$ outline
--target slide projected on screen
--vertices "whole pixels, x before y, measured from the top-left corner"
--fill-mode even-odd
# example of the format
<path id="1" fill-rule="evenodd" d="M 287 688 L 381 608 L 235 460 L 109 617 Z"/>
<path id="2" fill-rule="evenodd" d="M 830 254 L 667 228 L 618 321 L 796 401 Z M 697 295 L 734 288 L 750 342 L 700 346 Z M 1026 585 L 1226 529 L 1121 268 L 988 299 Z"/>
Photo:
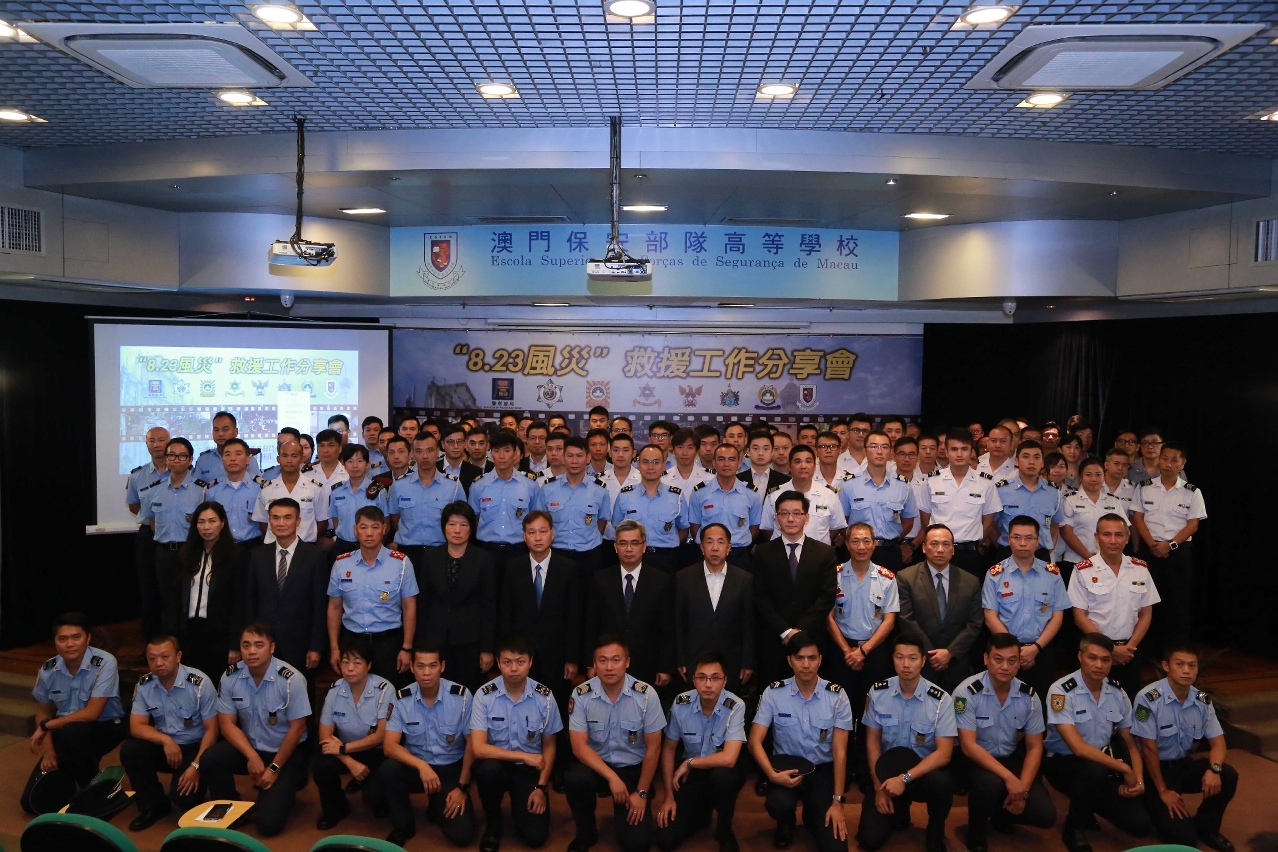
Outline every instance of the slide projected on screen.
<path id="1" fill-rule="evenodd" d="M 229 411 L 237 417 L 239 436 L 261 452 L 257 457 L 261 470 L 274 465 L 278 430 L 290 426 L 311 435 L 326 427 L 329 417 L 340 413 L 350 420 L 353 440 L 359 440 L 360 422 L 369 414 L 386 419 L 389 358 L 389 333 L 377 329 L 222 326 L 177 323 L 162 325 L 100 322 L 95 325 L 98 503 L 98 527 L 123 528 L 134 520 L 122 498 L 130 471 L 151 462 L 144 437 L 155 426 L 192 441 L 196 454 L 215 446 L 211 438 L 212 418 L 218 411 Z"/>

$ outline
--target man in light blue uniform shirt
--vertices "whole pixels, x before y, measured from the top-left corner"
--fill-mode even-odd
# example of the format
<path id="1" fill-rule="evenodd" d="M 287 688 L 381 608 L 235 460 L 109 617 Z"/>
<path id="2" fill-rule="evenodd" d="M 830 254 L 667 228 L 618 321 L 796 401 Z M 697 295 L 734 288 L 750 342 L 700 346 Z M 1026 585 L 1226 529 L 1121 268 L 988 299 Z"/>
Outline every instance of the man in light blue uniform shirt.
<path id="1" fill-rule="evenodd" d="M 258 523 L 251 519 L 261 487 L 261 476 L 254 479 L 247 471 L 250 458 L 248 444 L 239 438 L 230 438 L 222 445 L 223 477 L 212 483 L 205 491 L 205 500 L 217 502 L 224 507 L 234 540 L 247 551 L 263 543 L 263 534 Z"/>
<path id="2" fill-rule="evenodd" d="M 212 418 L 212 436 L 215 446 L 202 452 L 195 461 L 194 468 L 195 477 L 209 483 L 225 478 L 225 471 L 222 458 L 222 449 L 229 439 L 238 438 L 238 425 L 235 416 L 227 411 L 219 411 Z M 250 447 L 247 471 L 247 477 L 251 480 L 260 475 L 261 471 L 258 461 L 260 450 Z"/>
<path id="3" fill-rule="evenodd" d="M 149 523 L 139 518 L 140 523 L 134 540 L 134 562 L 138 577 L 140 617 L 144 636 L 154 636 L 161 629 L 161 598 L 155 567 L 156 553 L 153 530 Z M 148 490 L 168 478 L 169 473 L 165 454 L 170 435 L 166 428 L 157 426 L 146 431 L 145 440 L 151 461 L 133 469 L 129 475 L 126 487 L 126 503 L 131 514 L 138 516 Z"/>
<path id="4" fill-rule="evenodd" d="M 736 766 L 746 739 L 744 725 L 745 706 L 740 697 L 726 690 L 726 665 L 721 655 L 707 651 L 692 663 L 694 689 L 678 695 L 671 706 L 662 752 L 662 774 L 667 797 L 656 815 L 657 825 L 656 844 L 664 852 L 669 852 L 683 843 L 702 825 L 708 823 L 712 811 L 717 812 L 716 838 L 721 852 L 736 852 L 739 848 L 732 824 L 738 794 L 744 778 Z"/>
<path id="5" fill-rule="evenodd" d="M 799 629 L 786 642 L 787 661 L 794 674 L 791 678 L 771 683 L 761 697 L 749 733 L 750 750 L 768 784 L 765 800 L 766 811 L 777 823 L 772 845 L 782 849 L 790 847 L 799 802 L 803 804 L 803 819 L 820 852 L 836 852 L 847 849 L 844 789 L 848 736 L 854 725 L 848 696 L 839 685 L 818 677 L 821 657 L 815 636 Z M 806 777 L 787 767 L 777 770 L 772 760 L 783 757 L 803 757 L 816 766 Z M 764 739 L 770 726 L 773 735 L 772 754 L 765 752 Z"/>
<path id="6" fill-rule="evenodd" d="M 432 432 L 424 432 L 412 444 L 413 459 L 417 462 L 416 469 L 397 480 L 390 487 L 389 504 L 392 525 L 395 529 L 395 543 L 398 549 L 406 553 L 416 566 L 426 565 L 426 548 L 445 544 L 441 520 L 443 508 L 454 501 L 467 499 L 459 480 L 453 476 L 436 470 L 438 443 Z"/>
<path id="7" fill-rule="evenodd" d="M 359 545 L 354 530 L 356 511 L 365 506 L 376 506 L 388 517 L 391 513 L 388 487 L 368 476 L 369 462 L 368 448 L 355 444 L 344 447 L 341 453 L 340 460 L 349 477 L 332 484 L 329 498 L 330 528 L 335 530 L 337 540 L 330 554 L 335 559 L 338 555 L 355 550 Z"/>
<path id="8" fill-rule="evenodd" d="M 1040 775 L 1045 727 L 1042 704 L 1033 687 L 1016 677 L 1022 650 L 1015 637 L 1007 633 L 993 633 L 986 644 L 984 656 L 986 670 L 962 681 L 954 693 L 954 705 L 960 746 L 967 760 L 960 767 L 967 779 L 969 816 L 966 844 L 969 852 L 987 852 L 987 826 L 992 821 L 1005 829 L 1015 823 L 1050 829 L 1056 822 L 1056 809 Z"/>
<path id="9" fill-rule="evenodd" d="M 1008 538 L 1010 522 L 1020 516 L 1029 516 L 1039 524 L 1039 539 L 1035 556 L 1044 561 L 1049 561 L 1055 543 L 1053 533 L 1060 520 L 1062 492 L 1040 477 L 1044 467 L 1043 450 L 1036 441 L 1024 441 L 1017 448 L 1015 458 L 1016 476 L 996 481 L 995 485 L 1002 507 L 996 518 L 999 530 L 997 557 L 1004 560 L 1010 552 Z"/>
<path id="10" fill-rule="evenodd" d="M 138 519 L 152 527 L 155 546 L 155 570 L 158 586 L 162 594 L 176 582 L 178 552 L 186 540 L 195 509 L 205 498 L 206 488 L 213 483 L 193 477 L 191 465 L 192 445 L 184 438 L 178 437 L 168 441 L 165 456 L 169 471 L 169 478 L 142 491 L 142 504 Z"/>
<path id="11" fill-rule="evenodd" d="M 874 563 L 898 572 L 902 566 L 900 542 L 917 532 L 919 513 L 909 482 L 888 469 L 888 463 L 892 456 L 891 442 L 885 433 L 875 431 L 866 438 L 866 470 L 858 474 L 850 474 L 838 484 L 838 496 L 847 523 L 869 523 L 873 528 L 877 546 L 873 556 Z"/>
<path id="12" fill-rule="evenodd" d="M 466 846 L 473 840 L 476 823 L 469 796 L 473 756 L 468 737 L 471 727 L 472 695 L 463 685 L 442 678 L 445 666 L 439 644 L 428 641 L 416 644 L 411 658 L 414 683 L 398 691 L 386 729 L 384 749 L 386 759 L 379 769 L 379 777 L 385 786 L 393 829 L 386 840 L 401 846 L 417 832 L 409 795 L 415 792 L 428 792 L 427 820 L 439 826 L 445 838 L 454 846 Z"/>
<path id="13" fill-rule="evenodd" d="M 207 750 L 201 767 L 212 799 L 244 800 L 236 789 L 235 775 L 247 774 L 258 792 L 255 809 L 257 830 L 266 837 L 275 836 L 284 830 L 298 791 L 306 785 L 311 751 L 307 736 L 307 718 L 312 714 L 305 678 L 289 664 L 274 657 L 275 642 L 271 626 L 264 622 L 249 622 L 241 632 L 241 662 L 229 667 L 222 679 L 217 707 L 223 740 Z"/>
<path id="14" fill-rule="evenodd" d="M 892 830 L 909 826 L 909 802 L 926 802 L 928 815 L 925 844 L 926 852 L 945 852 L 945 822 L 953 803 L 954 781 L 949 767 L 957 734 L 953 697 L 921 676 L 925 658 L 918 641 L 907 634 L 899 636 L 893 643 L 893 662 L 897 675 L 871 687 L 862 720 L 866 727 L 867 753 L 875 793 L 863 803 L 856 840 L 863 849 L 873 852 L 887 842 Z"/>
<path id="15" fill-rule="evenodd" d="M 644 558 L 645 565 L 659 568 L 671 576 L 682 567 L 678 555 L 689 525 L 688 514 L 688 503 L 679 487 L 664 483 L 664 455 L 657 445 L 651 443 L 640 450 L 636 463 L 642 482 L 622 486 L 612 510 L 613 527 L 626 520 L 634 520 L 643 524 L 648 538 Z"/>
<path id="16" fill-rule="evenodd" d="M 585 439 L 571 436 L 563 439 L 565 473 L 549 478 L 541 487 L 541 507 L 551 515 L 555 538 L 555 548 L 577 564 L 581 588 L 586 589 L 594 573 L 601 565 L 600 547 L 604 528 L 609 517 L 611 502 L 608 491 L 602 480 L 595 477 L 587 470 L 588 458 Z"/>
<path id="17" fill-rule="evenodd" d="M 502 799 L 509 792 L 515 833 L 523 844 L 536 849 L 545 843 L 550 833 L 549 793 L 548 787 L 556 758 L 557 735 L 564 726 L 551 688 L 528 677 L 533 661 L 534 648 L 529 640 L 512 635 L 495 646 L 500 675 L 482 687 L 473 702 L 470 737 L 475 760 L 473 774 L 486 819 L 486 828 L 480 844 L 480 852 L 498 852 L 503 832 L 501 808 Z"/>
<path id="18" fill-rule="evenodd" d="M 1034 556 L 1040 530 L 1037 518 L 1022 514 L 1011 521 L 1008 533 L 1012 554 L 986 572 L 982 589 L 982 604 L 986 626 L 992 633 L 1012 633 L 1021 644 L 1019 677 L 1041 695 L 1046 693 L 1055 677 L 1055 638 L 1063 622 L 1064 612 L 1072 607 L 1057 565 L 1044 562 Z"/>
<path id="19" fill-rule="evenodd" d="M 143 830 L 171 812 L 172 807 L 157 777 L 159 771 L 172 772 L 170 792 L 182 813 L 202 802 L 206 791 L 200 767 L 201 756 L 218 740 L 217 701 L 216 685 L 206 673 L 181 664 L 181 653 L 177 638 L 162 636 L 146 645 L 149 672 L 137 681 L 130 718 L 130 737 L 121 746 L 120 759 L 135 793 L 139 814 L 130 824 L 130 831 Z"/>
<path id="20" fill-rule="evenodd" d="M 716 478 L 695 485 L 689 500 L 689 513 L 690 537 L 697 541 L 700 529 L 712 523 L 723 523 L 730 532 L 730 546 L 729 563 L 748 571 L 751 566 L 750 550 L 762 517 L 762 497 L 753 484 L 738 480 L 739 452 L 735 446 L 724 443 L 715 448 L 714 457 Z"/>
<path id="21" fill-rule="evenodd" d="M 500 433 L 492 440 L 490 452 L 495 469 L 472 482 L 468 501 L 478 517 L 477 539 L 493 556 L 494 564 L 501 565 L 522 545 L 522 519 L 529 511 L 545 508 L 535 474 L 520 472 L 516 468 L 519 458 L 517 439 L 512 435 Z"/>
<path id="22" fill-rule="evenodd" d="M 1166 677 L 1143 688 L 1137 696 L 1131 732 L 1141 746 L 1145 763 L 1145 803 L 1162 842 L 1195 847 L 1199 841 L 1217 852 L 1233 852 L 1235 846 L 1219 832 L 1226 808 L 1236 792 L 1239 773 L 1225 762 L 1227 746 L 1211 697 L 1194 685 L 1199 673 L 1198 651 L 1184 642 L 1167 642 L 1163 650 L 1162 664 Z M 1195 815 L 1191 818 L 1181 793 L 1203 793 L 1203 797 Z M 1206 739 L 1211 749 L 1206 757 L 1191 757 L 1189 753 L 1199 739 Z"/>
<path id="23" fill-rule="evenodd" d="M 119 695 L 119 680 L 116 660 L 109 652 L 90 646 L 91 632 L 87 619 L 81 613 L 64 613 L 53 624 L 54 643 L 59 654 L 42 664 L 32 693 L 37 705 L 34 716 L 36 729 L 30 738 L 31 750 L 41 756 L 33 770 L 21 798 L 22 808 L 31 814 L 30 796 L 33 784 L 45 772 L 61 768 L 82 789 L 97 773 L 101 757 L 116 747 L 125 737 L 124 711 Z"/>
<path id="24" fill-rule="evenodd" d="M 591 656 L 596 675 L 575 689 L 568 703 L 570 741 L 578 762 L 565 771 L 565 792 L 575 825 L 575 835 L 567 852 L 584 852 L 597 842 L 595 812 L 598 793 L 608 793 L 613 803 L 616 841 L 622 852 L 646 852 L 652 843 L 653 825 L 650 796 L 661 753 L 661 739 L 666 720 L 653 687 L 628 675 L 629 652 L 622 638 L 607 633 L 595 640 Z"/>
<path id="25" fill-rule="evenodd" d="M 1153 827 L 1142 798 L 1144 791 L 1142 754 L 1131 736 L 1132 706 L 1124 691 L 1108 678 L 1112 664 L 1114 641 L 1100 633 L 1086 633 L 1080 641 L 1080 669 L 1050 685 L 1048 696 L 1045 776 L 1054 787 L 1069 798 L 1070 806 L 1062 832 L 1064 843 L 1073 852 L 1091 852 L 1085 832 L 1098 813 L 1129 834 L 1139 837 L 1149 834 Z"/>

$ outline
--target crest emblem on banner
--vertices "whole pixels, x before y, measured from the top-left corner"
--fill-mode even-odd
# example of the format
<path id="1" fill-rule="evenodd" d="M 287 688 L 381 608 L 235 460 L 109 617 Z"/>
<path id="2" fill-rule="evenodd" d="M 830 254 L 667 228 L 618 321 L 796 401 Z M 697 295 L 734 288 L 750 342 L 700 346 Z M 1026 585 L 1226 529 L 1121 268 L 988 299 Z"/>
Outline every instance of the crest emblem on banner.
<path id="1" fill-rule="evenodd" d="M 491 396 L 493 401 L 514 401 L 514 382 L 513 378 L 492 378 L 492 392 Z"/>
<path id="2" fill-rule="evenodd" d="M 694 387 L 690 385 L 685 387 L 681 385 L 677 387 L 683 399 L 684 408 L 693 409 L 697 407 L 699 396 L 702 394 L 703 386 Z"/>
<path id="3" fill-rule="evenodd" d="M 598 381 L 588 380 L 586 383 L 586 394 L 587 404 L 591 406 L 599 406 L 610 407 L 610 381 Z"/>
<path id="4" fill-rule="evenodd" d="M 538 402 L 544 403 L 549 408 L 562 401 L 562 393 L 565 386 L 556 385 L 551 378 L 544 383 L 537 386 L 538 392 Z"/>
<path id="5" fill-rule="evenodd" d="M 424 234 L 423 264 L 416 272 L 426 286 L 436 290 L 446 290 L 455 286 L 465 272 L 460 263 L 459 246 L 459 236 L 457 232 L 429 232 Z"/>
<path id="6" fill-rule="evenodd" d="M 800 384 L 799 391 L 798 407 L 803 410 L 808 411 L 815 409 L 817 406 L 817 384 Z"/>
<path id="7" fill-rule="evenodd" d="M 728 389 L 720 394 L 720 406 L 727 408 L 734 408 L 738 406 L 740 402 L 740 393 L 729 385 Z"/>
<path id="8" fill-rule="evenodd" d="M 646 383 L 641 387 L 638 398 L 632 400 L 633 405 L 648 407 L 661 406 L 661 399 L 657 398 L 655 388 L 649 384 Z"/>
<path id="9" fill-rule="evenodd" d="M 325 393 L 329 398 L 336 397 L 338 392 L 337 381 L 335 380 L 327 380 L 325 386 Z"/>
<path id="10" fill-rule="evenodd" d="M 760 404 L 755 406 L 756 410 L 776 410 L 781 407 L 778 403 L 778 391 L 774 385 L 763 385 L 758 392 L 758 397 Z"/>
<path id="11" fill-rule="evenodd" d="M 269 384 L 269 380 L 261 380 L 263 381 L 252 380 L 251 382 L 254 389 L 255 397 L 265 397 Z"/>

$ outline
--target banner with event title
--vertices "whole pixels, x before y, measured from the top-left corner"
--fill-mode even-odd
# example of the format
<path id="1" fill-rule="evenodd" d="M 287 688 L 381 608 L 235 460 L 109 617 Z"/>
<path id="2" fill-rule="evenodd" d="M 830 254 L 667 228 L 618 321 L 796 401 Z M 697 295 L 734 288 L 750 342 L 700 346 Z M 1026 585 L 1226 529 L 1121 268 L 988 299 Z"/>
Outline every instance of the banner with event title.
<path id="1" fill-rule="evenodd" d="M 918 336 L 669 335 L 395 329 L 393 336 L 393 399 L 396 412 L 455 418 L 460 413 L 528 412 L 539 419 L 558 412 L 576 421 L 598 404 L 644 421 L 655 419 L 708 422 L 763 418 L 777 423 L 856 413 L 918 415 L 921 405 L 922 338 Z"/>
<path id="2" fill-rule="evenodd" d="M 741 297 L 792 297 L 873 300 L 896 300 L 898 272 L 898 236 L 897 232 L 685 225 L 628 225 L 621 226 L 620 239 L 633 256 L 651 259 L 655 271 L 651 282 L 623 283 L 587 281 L 585 262 L 603 256 L 609 229 L 606 225 L 467 226 L 435 230 L 416 227 L 391 228 L 391 296 L 630 295 Z"/>

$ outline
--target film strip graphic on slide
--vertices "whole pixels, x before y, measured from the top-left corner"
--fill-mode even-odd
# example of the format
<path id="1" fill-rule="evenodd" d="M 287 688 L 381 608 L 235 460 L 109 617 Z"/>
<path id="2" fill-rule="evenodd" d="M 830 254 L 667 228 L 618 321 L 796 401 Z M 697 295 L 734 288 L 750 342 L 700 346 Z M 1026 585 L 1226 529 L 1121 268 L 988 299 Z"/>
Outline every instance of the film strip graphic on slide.
<path id="1" fill-rule="evenodd" d="M 226 410 L 237 416 L 239 437 L 250 442 L 268 440 L 273 443 L 279 431 L 277 421 L 278 407 L 274 405 L 256 405 L 223 408 L 193 405 L 121 406 L 121 442 L 144 442 L 146 431 L 157 426 L 167 428 L 171 435 L 186 437 L 192 441 L 209 439 L 212 427 L 212 418 L 218 411 Z M 323 428 L 329 417 L 340 413 L 353 421 L 355 416 L 354 408 L 323 404 L 312 404 L 310 408 L 312 424 L 321 424 L 315 428 Z"/>

